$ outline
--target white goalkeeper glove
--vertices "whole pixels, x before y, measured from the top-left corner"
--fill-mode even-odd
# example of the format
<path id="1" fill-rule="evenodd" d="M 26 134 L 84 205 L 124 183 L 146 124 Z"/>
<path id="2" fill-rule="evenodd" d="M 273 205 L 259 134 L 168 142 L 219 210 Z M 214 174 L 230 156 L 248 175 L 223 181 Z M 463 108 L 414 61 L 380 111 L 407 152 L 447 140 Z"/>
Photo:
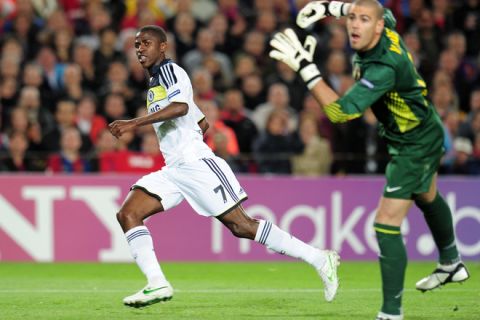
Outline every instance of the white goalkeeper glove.
<path id="1" fill-rule="evenodd" d="M 317 66 L 313 62 L 313 56 L 317 42 L 315 38 L 311 35 L 307 36 L 303 46 L 294 31 L 288 28 L 281 32 L 276 33 L 270 42 L 270 45 L 275 49 L 270 51 L 269 56 L 274 59 L 281 61 L 288 65 L 294 71 L 299 73 L 309 89 L 313 88 L 317 82 L 321 80 L 321 74 Z"/>
<path id="2" fill-rule="evenodd" d="M 298 26 L 304 29 L 308 27 L 312 24 L 328 16 L 333 16 L 337 18 L 347 15 L 351 5 L 350 3 L 346 3 L 339 1 L 312 1 L 303 8 L 300 11 L 297 15 L 296 22 Z"/>

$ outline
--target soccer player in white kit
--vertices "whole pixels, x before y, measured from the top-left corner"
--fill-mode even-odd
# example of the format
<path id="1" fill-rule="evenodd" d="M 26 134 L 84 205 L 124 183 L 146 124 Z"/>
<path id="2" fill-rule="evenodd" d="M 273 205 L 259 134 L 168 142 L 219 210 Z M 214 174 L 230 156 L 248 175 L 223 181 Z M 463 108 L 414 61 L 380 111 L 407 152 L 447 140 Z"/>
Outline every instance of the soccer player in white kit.
<path id="1" fill-rule="evenodd" d="M 336 294 L 338 286 L 337 267 L 339 263 L 339 256 L 335 251 L 317 249 L 288 234 L 269 221 L 253 219 L 246 214 L 240 203 L 248 198 L 228 165 L 224 160 L 214 155 L 212 151 L 203 141 L 203 134 L 208 128 L 208 124 L 193 100 L 192 86 L 189 77 L 183 69 L 171 60 L 165 57 L 167 42 L 165 31 L 157 26 L 150 25 L 140 28 L 136 35 L 135 46 L 138 59 L 141 64 L 149 73 L 150 79 L 147 101 L 148 115 L 128 120 L 117 120 L 109 124 L 110 132 L 117 138 L 126 132 L 145 125 L 152 124 L 158 137 L 161 151 L 166 161 L 166 166 L 139 179 L 132 187 L 117 215 L 118 220 L 124 232 L 136 263 L 147 278 L 147 285 L 140 291 L 123 299 L 125 305 L 135 307 L 143 307 L 157 302 L 170 300 L 173 295 L 173 289 L 162 271 L 155 254 L 151 234 L 143 222 L 144 218 L 177 206 L 184 198 L 199 215 L 217 218 L 237 237 L 250 239 L 265 245 L 273 251 L 303 260 L 314 267 L 323 281 L 326 301 L 332 301 Z"/>

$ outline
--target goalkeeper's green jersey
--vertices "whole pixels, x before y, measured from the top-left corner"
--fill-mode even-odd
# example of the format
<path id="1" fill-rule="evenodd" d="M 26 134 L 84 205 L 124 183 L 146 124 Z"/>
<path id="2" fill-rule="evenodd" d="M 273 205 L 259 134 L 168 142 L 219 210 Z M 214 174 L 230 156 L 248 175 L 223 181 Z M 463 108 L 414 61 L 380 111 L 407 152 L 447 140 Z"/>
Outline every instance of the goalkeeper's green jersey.
<path id="1" fill-rule="evenodd" d="M 328 117 L 334 122 L 344 122 L 359 117 L 370 106 L 380 123 L 379 134 L 386 139 L 391 154 L 395 154 L 395 149 L 406 144 L 421 142 L 417 141 L 421 136 L 424 143 L 428 143 L 425 139 L 425 130 L 430 130 L 433 126 L 437 132 L 441 123 L 434 107 L 427 97 L 426 83 L 417 72 L 412 58 L 399 34 L 394 30 L 396 22 L 390 11 L 386 8 L 384 17 L 385 27 L 379 43 L 369 51 L 356 53 L 353 60 L 353 75 L 356 82 L 343 97 L 325 107 Z M 440 138 L 436 134 L 436 139 Z"/>

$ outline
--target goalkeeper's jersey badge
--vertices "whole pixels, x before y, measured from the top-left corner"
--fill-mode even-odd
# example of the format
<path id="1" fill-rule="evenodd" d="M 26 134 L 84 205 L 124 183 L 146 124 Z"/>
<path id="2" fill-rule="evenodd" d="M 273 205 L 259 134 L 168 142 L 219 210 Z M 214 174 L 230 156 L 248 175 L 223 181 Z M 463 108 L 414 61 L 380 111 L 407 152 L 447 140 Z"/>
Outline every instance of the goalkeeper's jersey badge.
<path id="1" fill-rule="evenodd" d="M 356 82 L 357 81 L 360 80 L 361 76 L 361 69 L 359 64 L 355 63 L 353 68 L 352 75 L 352 76 Z"/>

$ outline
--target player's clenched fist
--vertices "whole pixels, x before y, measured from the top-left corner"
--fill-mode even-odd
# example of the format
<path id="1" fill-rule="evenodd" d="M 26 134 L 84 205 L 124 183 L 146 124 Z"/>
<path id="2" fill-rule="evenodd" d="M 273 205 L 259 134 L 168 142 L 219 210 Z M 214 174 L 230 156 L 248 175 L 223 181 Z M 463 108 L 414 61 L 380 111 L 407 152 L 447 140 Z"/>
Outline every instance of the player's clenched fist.
<path id="1" fill-rule="evenodd" d="M 133 130 L 135 127 L 135 122 L 131 120 L 117 120 L 115 121 L 114 121 L 108 125 L 111 134 L 117 138 L 121 137 L 125 132 Z"/>
<path id="2" fill-rule="evenodd" d="M 273 49 L 268 55 L 272 58 L 283 62 L 296 72 L 298 72 L 309 88 L 311 88 L 322 78 L 317 66 L 313 62 L 313 56 L 317 42 L 315 38 L 311 35 L 307 36 L 303 46 L 296 34 L 292 29 L 288 28 L 281 32 L 276 33 L 270 42 Z"/>

